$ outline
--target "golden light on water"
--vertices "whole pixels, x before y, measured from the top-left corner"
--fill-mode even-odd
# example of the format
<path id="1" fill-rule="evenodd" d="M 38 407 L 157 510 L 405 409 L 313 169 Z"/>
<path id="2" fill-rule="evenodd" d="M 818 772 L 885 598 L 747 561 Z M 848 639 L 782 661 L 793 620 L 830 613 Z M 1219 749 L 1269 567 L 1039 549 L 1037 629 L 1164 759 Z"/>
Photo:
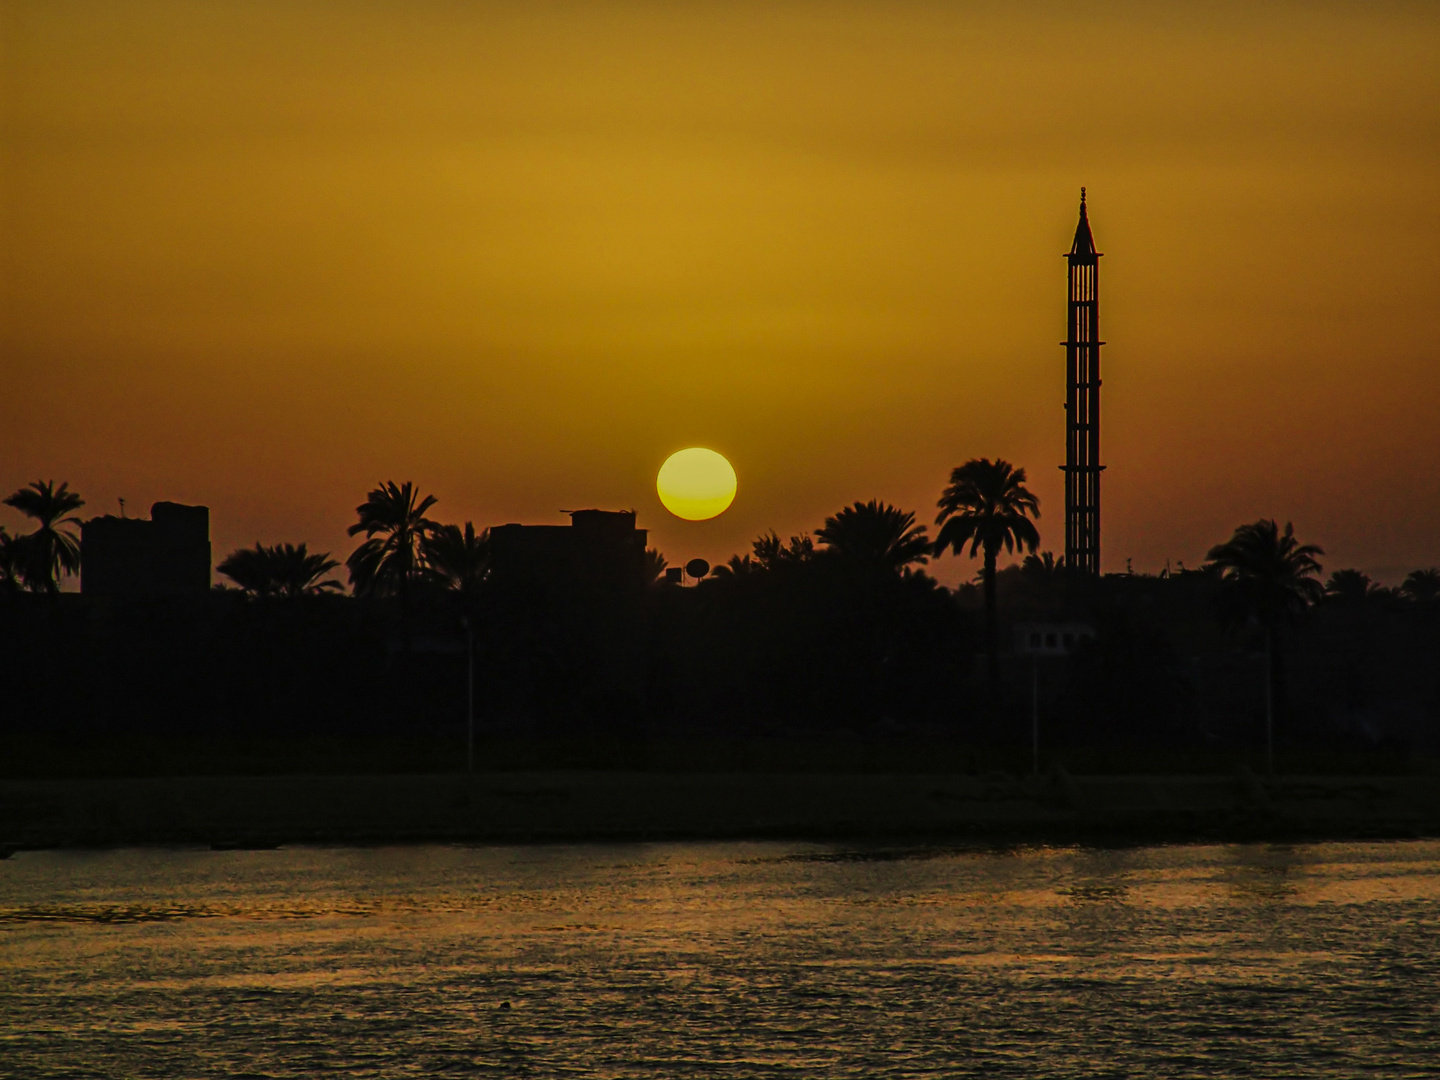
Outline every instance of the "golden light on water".
<path id="1" fill-rule="evenodd" d="M 675 452 L 663 464 L 657 476 L 656 488 L 662 503 L 672 514 L 683 519 L 695 521 L 713 518 L 724 512 L 734 500 L 737 488 L 737 478 L 733 468 L 723 455 L 709 449 L 694 447 Z"/>

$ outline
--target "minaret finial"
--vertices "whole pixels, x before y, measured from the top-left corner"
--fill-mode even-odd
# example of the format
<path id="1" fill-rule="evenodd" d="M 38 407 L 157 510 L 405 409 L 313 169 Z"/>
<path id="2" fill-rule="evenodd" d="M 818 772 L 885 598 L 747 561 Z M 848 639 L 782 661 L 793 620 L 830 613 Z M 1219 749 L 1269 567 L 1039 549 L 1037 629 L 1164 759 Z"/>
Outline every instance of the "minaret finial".
<path id="1" fill-rule="evenodd" d="M 1081 207 L 1082 211 L 1084 210 L 1086 201 L 1086 189 L 1083 185 L 1081 188 Z"/>

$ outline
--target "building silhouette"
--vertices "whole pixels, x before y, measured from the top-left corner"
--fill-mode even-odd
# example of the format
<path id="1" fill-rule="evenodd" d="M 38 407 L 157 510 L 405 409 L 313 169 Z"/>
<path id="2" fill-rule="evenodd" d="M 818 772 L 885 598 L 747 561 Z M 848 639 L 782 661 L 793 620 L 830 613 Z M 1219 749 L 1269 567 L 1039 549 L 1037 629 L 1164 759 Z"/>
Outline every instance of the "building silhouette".
<path id="1" fill-rule="evenodd" d="M 1100 352 L 1098 298 L 1098 258 L 1087 214 L 1085 192 L 1082 186 L 1078 224 L 1071 250 L 1066 256 L 1068 264 L 1068 334 L 1065 342 L 1067 387 L 1066 416 L 1065 509 L 1065 565 L 1098 576 L 1100 572 L 1101 499 L 1100 428 Z"/>
<path id="2" fill-rule="evenodd" d="M 497 665 L 505 671 L 504 685 L 497 684 L 492 706 L 499 715 L 525 723 L 544 716 L 563 724 L 597 721 L 610 725 L 633 723 L 642 713 L 647 671 L 644 607 L 646 530 L 636 528 L 636 513 L 591 510 L 569 511 L 570 525 L 501 525 L 490 528 L 490 603 L 487 630 L 498 643 Z"/>
<path id="3" fill-rule="evenodd" d="M 635 511 L 569 510 L 570 526 L 506 524 L 490 528 L 490 575 L 499 584 L 547 581 L 567 587 L 598 588 L 605 591 L 638 589 L 644 585 L 644 556 L 648 531 L 636 528 Z"/>
<path id="4" fill-rule="evenodd" d="M 81 523 L 81 593 L 86 595 L 142 598 L 206 593 L 210 587 L 211 556 L 208 507 L 159 502 L 152 505 L 150 519 L 103 516 Z"/>

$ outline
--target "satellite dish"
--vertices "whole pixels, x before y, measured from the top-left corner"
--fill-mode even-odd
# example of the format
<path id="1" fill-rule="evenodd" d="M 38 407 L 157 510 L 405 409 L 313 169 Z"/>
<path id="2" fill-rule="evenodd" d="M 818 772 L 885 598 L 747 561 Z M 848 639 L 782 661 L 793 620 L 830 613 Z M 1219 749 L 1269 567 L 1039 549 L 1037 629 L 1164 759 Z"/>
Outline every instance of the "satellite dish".
<path id="1" fill-rule="evenodd" d="M 699 579 L 704 577 L 710 572 L 710 565 L 706 560 L 699 558 L 690 560 L 685 567 L 686 573 L 693 578 Z"/>

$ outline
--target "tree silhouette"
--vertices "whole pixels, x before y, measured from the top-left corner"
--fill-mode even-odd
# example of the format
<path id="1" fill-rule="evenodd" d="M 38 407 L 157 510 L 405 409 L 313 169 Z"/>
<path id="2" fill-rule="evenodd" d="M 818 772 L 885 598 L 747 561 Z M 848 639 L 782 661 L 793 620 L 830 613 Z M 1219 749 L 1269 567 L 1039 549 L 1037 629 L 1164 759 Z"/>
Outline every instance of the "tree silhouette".
<path id="1" fill-rule="evenodd" d="M 1418 602 L 1426 603 L 1433 602 L 1440 597 L 1440 568 L 1429 568 L 1412 571 L 1406 578 L 1400 587 L 1401 593 L 1407 597 Z"/>
<path id="2" fill-rule="evenodd" d="M 1038 596 L 1050 598 L 1061 594 L 1067 581 L 1067 569 L 1063 555 L 1058 560 L 1051 551 L 1045 551 L 1038 554 L 1032 553 L 1025 556 L 1018 567 L 1019 575 L 1031 592 Z"/>
<path id="3" fill-rule="evenodd" d="M 1382 590 L 1368 575 L 1356 569 L 1343 569 L 1332 572 L 1324 587 L 1324 594 L 1327 598 L 1346 603 L 1357 604 L 1380 594 Z"/>
<path id="4" fill-rule="evenodd" d="M 327 591 L 344 591 L 341 583 L 332 579 L 321 580 L 324 575 L 339 567 L 338 561 L 331 559 L 328 552 L 308 553 L 306 543 L 293 546 L 287 543 L 270 548 L 273 569 L 272 577 L 276 584 L 276 591 L 285 596 L 317 595 Z"/>
<path id="5" fill-rule="evenodd" d="M 646 585 L 654 585 L 662 579 L 668 562 L 665 557 L 657 548 L 647 548 L 644 555 L 643 574 Z"/>
<path id="6" fill-rule="evenodd" d="M 473 523 L 466 521 L 463 530 L 457 525 L 442 525 L 425 535 L 422 541 L 424 556 L 430 569 L 451 588 L 468 596 L 476 595 L 488 573 L 490 553 L 488 528 L 476 534 Z"/>
<path id="7" fill-rule="evenodd" d="M 257 543 L 254 548 L 237 549 L 216 565 L 216 571 L 228 577 L 245 592 L 257 596 L 270 595 L 274 590 L 268 550 Z"/>
<path id="8" fill-rule="evenodd" d="M 952 470 L 950 483 L 936 504 L 941 509 L 936 521 L 941 527 L 933 548 L 938 557 L 950 547 L 958 556 L 968 542 L 970 556 L 983 552 L 983 578 L 989 682 L 993 694 L 999 687 L 998 617 L 996 595 L 996 564 L 1001 547 L 1010 553 L 1023 546 L 1033 553 L 1039 545 L 1039 534 L 1029 515 L 1039 516 L 1038 498 L 1025 487 L 1026 473 L 1003 460 L 974 459 Z"/>
<path id="9" fill-rule="evenodd" d="M 409 480 L 399 486 L 391 480 L 370 491 L 366 501 L 355 509 L 360 520 L 347 531 L 352 537 L 364 533 L 367 538 L 350 556 L 346 562 L 352 587 L 357 595 L 397 595 L 404 601 L 415 583 L 427 577 L 429 571 L 424 555 L 424 540 L 440 526 L 423 515 L 437 501 L 432 495 L 421 498 Z"/>
<path id="10" fill-rule="evenodd" d="M 802 564 L 813 559 L 815 553 L 813 540 L 807 535 L 796 535 L 789 538 L 788 547 L 773 530 L 752 541 L 752 549 L 755 561 L 763 570 L 774 570 L 782 566 Z"/>
<path id="11" fill-rule="evenodd" d="M 258 543 L 252 548 L 238 549 L 217 565 L 216 569 L 236 583 L 244 591 L 256 596 L 281 595 L 289 597 L 320 594 L 327 591 L 344 589 L 339 581 L 319 579 L 340 565 L 326 553 L 309 553 L 306 544 L 265 546 Z"/>
<path id="12" fill-rule="evenodd" d="M 1233 621 L 1253 617 L 1264 631 L 1267 660 L 1266 706 L 1267 767 L 1274 772 L 1273 733 L 1277 697 L 1283 682 L 1282 656 L 1277 637 L 1282 624 L 1294 620 L 1325 594 L 1316 576 L 1323 570 L 1315 557 L 1324 553 L 1320 546 L 1300 544 L 1294 536 L 1292 523 L 1287 523 L 1282 533 L 1275 521 L 1266 519 L 1237 527 L 1230 540 L 1211 549 L 1207 557 L 1220 572 L 1226 588 L 1220 593 L 1224 613 Z"/>
<path id="13" fill-rule="evenodd" d="M 997 592 L 1008 597 L 1007 586 L 1024 603 L 1056 611 L 1063 605 L 1069 593 L 1070 579 L 1063 556 L 1058 559 L 1049 551 L 1025 555 L 1019 565 L 1009 567 L 997 573 Z"/>
<path id="14" fill-rule="evenodd" d="M 1046 551 L 1037 554 L 1027 554 L 1021 562 L 1021 571 L 1028 579 L 1038 583 L 1049 583 L 1063 575 L 1065 567 L 1063 555 L 1058 561 L 1052 552 Z"/>
<path id="15" fill-rule="evenodd" d="M 740 578 L 763 572 L 763 568 L 759 561 L 748 555 L 742 556 L 735 553 L 726 563 L 713 567 L 710 573 L 711 577 L 721 579 L 731 579 Z"/>
<path id="16" fill-rule="evenodd" d="M 79 571 L 81 559 L 79 537 L 64 526 L 81 524 L 79 519 L 71 515 L 85 503 L 77 493 L 69 491 L 67 483 L 61 483 L 57 490 L 54 481 L 37 481 L 6 498 L 3 502 L 38 522 L 34 532 L 11 542 L 20 544 L 18 561 L 22 578 L 32 590 L 57 593 L 60 574 L 71 575 Z"/>
<path id="17" fill-rule="evenodd" d="M 22 574 L 22 546 L 19 542 L 19 538 L 10 536 L 3 526 L 0 526 L 0 594 L 17 592 L 21 588 Z"/>
<path id="18" fill-rule="evenodd" d="M 925 526 L 914 524 L 914 514 L 873 499 L 867 503 L 856 502 L 828 518 L 815 535 L 829 552 L 854 564 L 898 573 L 910 565 L 927 563 L 930 545 Z"/>

